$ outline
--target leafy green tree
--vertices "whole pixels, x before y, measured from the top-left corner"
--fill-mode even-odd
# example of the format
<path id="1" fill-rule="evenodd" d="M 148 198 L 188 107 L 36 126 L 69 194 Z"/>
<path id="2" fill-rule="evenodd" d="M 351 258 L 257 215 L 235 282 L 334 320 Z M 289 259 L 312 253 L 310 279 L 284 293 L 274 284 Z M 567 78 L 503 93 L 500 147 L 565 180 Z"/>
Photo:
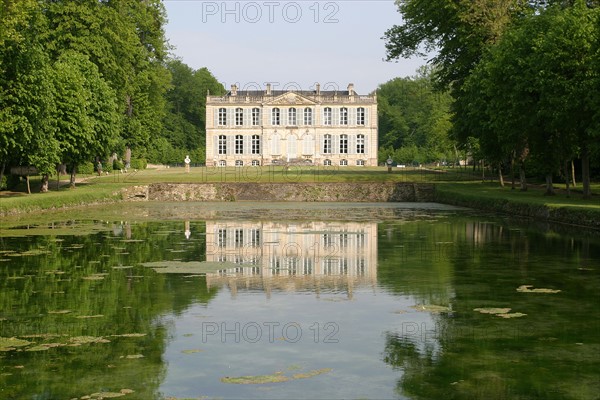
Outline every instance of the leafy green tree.
<path id="1" fill-rule="evenodd" d="M 450 126 L 449 117 L 449 110 L 450 98 L 448 94 L 434 91 L 431 81 L 431 72 L 423 68 L 415 78 L 396 78 L 379 86 L 377 91 L 379 120 L 380 144 L 383 148 L 390 149 L 392 153 L 403 148 L 410 148 L 410 151 L 401 151 L 402 155 L 396 155 L 396 159 L 403 163 L 441 161 L 446 159 L 453 146 L 448 137 Z M 385 161 L 389 155 L 384 153 L 381 162 Z"/>
<path id="2" fill-rule="evenodd" d="M 118 112 L 113 91 L 101 77 L 96 66 L 84 55 L 74 52 L 65 52 L 54 65 L 55 77 L 55 92 L 57 135 L 60 145 L 61 159 L 71 167 L 71 186 L 75 186 L 76 166 L 81 163 L 94 157 L 106 155 L 117 136 Z"/>

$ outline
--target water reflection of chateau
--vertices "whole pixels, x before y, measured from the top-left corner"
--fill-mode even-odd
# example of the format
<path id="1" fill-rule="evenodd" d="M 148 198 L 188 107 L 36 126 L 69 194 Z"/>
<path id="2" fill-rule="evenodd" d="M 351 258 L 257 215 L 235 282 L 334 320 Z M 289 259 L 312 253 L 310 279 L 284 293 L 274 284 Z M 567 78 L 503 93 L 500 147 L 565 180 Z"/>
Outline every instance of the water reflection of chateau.
<path id="1" fill-rule="evenodd" d="M 228 285 L 235 294 L 238 287 L 264 290 L 268 293 L 273 289 L 292 291 L 325 288 L 347 289 L 350 297 L 355 284 L 375 284 L 377 276 L 377 231 L 375 223 L 308 222 L 274 223 L 268 222 L 254 222 L 206 221 L 207 261 L 227 263 L 230 267 L 206 276 L 208 286 Z"/>

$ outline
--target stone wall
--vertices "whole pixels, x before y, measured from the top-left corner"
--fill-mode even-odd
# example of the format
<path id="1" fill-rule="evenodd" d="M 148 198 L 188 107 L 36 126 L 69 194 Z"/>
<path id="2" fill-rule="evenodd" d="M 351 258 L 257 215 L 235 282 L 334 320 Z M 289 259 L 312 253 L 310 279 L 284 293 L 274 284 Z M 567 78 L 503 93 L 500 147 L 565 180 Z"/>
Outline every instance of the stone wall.
<path id="1" fill-rule="evenodd" d="M 312 202 L 430 202 L 435 200 L 435 188 L 433 184 L 393 183 L 217 183 L 183 184 L 157 183 L 146 186 L 135 186 L 123 190 L 123 199 L 128 200 L 175 201 L 289 201 Z"/>

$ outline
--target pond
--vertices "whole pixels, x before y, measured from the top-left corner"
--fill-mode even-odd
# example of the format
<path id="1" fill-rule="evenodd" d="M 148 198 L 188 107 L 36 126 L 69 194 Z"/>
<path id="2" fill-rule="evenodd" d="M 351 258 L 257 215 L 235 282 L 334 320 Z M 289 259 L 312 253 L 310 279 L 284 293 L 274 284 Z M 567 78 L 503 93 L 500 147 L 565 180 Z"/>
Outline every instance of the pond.
<path id="1" fill-rule="evenodd" d="M 600 235 L 596 232 L 545 225 L 436 204 L 148 203 L 48 214 L 33 222 L 4 222 L 0 234 L 0 399 L 210 399 L 214 398 L 295 399 L 594 399 L 600 391 Z"/>

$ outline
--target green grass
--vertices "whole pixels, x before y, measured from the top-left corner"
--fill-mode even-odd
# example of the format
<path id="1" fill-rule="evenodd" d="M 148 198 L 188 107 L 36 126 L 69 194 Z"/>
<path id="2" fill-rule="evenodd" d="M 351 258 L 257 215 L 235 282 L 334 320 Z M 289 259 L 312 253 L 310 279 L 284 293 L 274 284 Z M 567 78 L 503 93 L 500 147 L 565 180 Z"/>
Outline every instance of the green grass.
<path id="1" fill-rule="evenodd" d="M 502 187 L 498 184 L 486 183 L 472 183 L 474 182 L 454 183 L 450 182 L 438 185 L 437 190 L 440 194 L 453 194 L 461 197 L 465 199 L 478 200 L 485 200 L 498 202 L 502 201 L 537 206 L 544 206 L 552 208 L 559 208 L 564 207 L 587 210 L 595 210 L 600 212 L 600 199 L 597 194 L 590 199 L 584 200 L 581 194 L 581 184 L 572 191 L 570 197 L 567 197 L 566 192 L 562 189 L 564 185 L 559 186 L 555 185 L 557 194 L 554 196 L 544 196 L 545 188 L 538 186 L 530 186 L 528 190 L 524 192 L 517 189 L 512 190 L 509 185 Z M 595 184 L 591 187 L 596 194 L 600 189 L 600 184 Z"/>
<path id="2" fill-rule="evenodd" d="M 575 188 L 569 199 L 563 190 L 558 190 L 557 196 L 544 196 L 542 187 L 533 186 L 526 192 L 511 190 L 509 185 L 503 188 L 496 183 L 481 183 L 481 174 L 470 169 L 453 168 L 449 169 L 393 168 L 392 173 L 388 173 L 386 167 L 331 167 L 313 166 L 284 168 L 278 167 L 209 168 L 201 167 L 192 168 L 190 173 L 186 173 L 184 168 L 169 168 L 134 171 L 125 174 L 115 173 L 99 177 L 94 175 L 77 177 L 80 181 L 75 189 L 68 188 L 68 176 L 61 177 L 58 183 L 55 178 L 50 183 L 50 193 L 39 193 L 39 177 L 31 177 L 32 194 L 27 195 L 24 182 L 12 192 L 0 192 L 0 215 L 35 212 L 40 210 L 57 209 L 102 202 L 116 201 L 120 199 L 119 190 L 124 187 L 157 183 L 212 183 L 219 182 L 238 183 L 343 182 L 381 182 L 436 183 L 440 199 L 461 199 L 475 207 L 479 204 L 488 209 L 499 208 L 507 202 L 523 206 L 546 206 L 552 208 L 566 207 L 572 209 L 587 210 L 593 213 L 594 218 L 600 218 L 600 201 L 597 195 L 588 200 L 583 200 L 580 193 L 581 185 Z M 595 183 L 592 188 L 595 193 L 600 193 L 600 183 Z"/>

